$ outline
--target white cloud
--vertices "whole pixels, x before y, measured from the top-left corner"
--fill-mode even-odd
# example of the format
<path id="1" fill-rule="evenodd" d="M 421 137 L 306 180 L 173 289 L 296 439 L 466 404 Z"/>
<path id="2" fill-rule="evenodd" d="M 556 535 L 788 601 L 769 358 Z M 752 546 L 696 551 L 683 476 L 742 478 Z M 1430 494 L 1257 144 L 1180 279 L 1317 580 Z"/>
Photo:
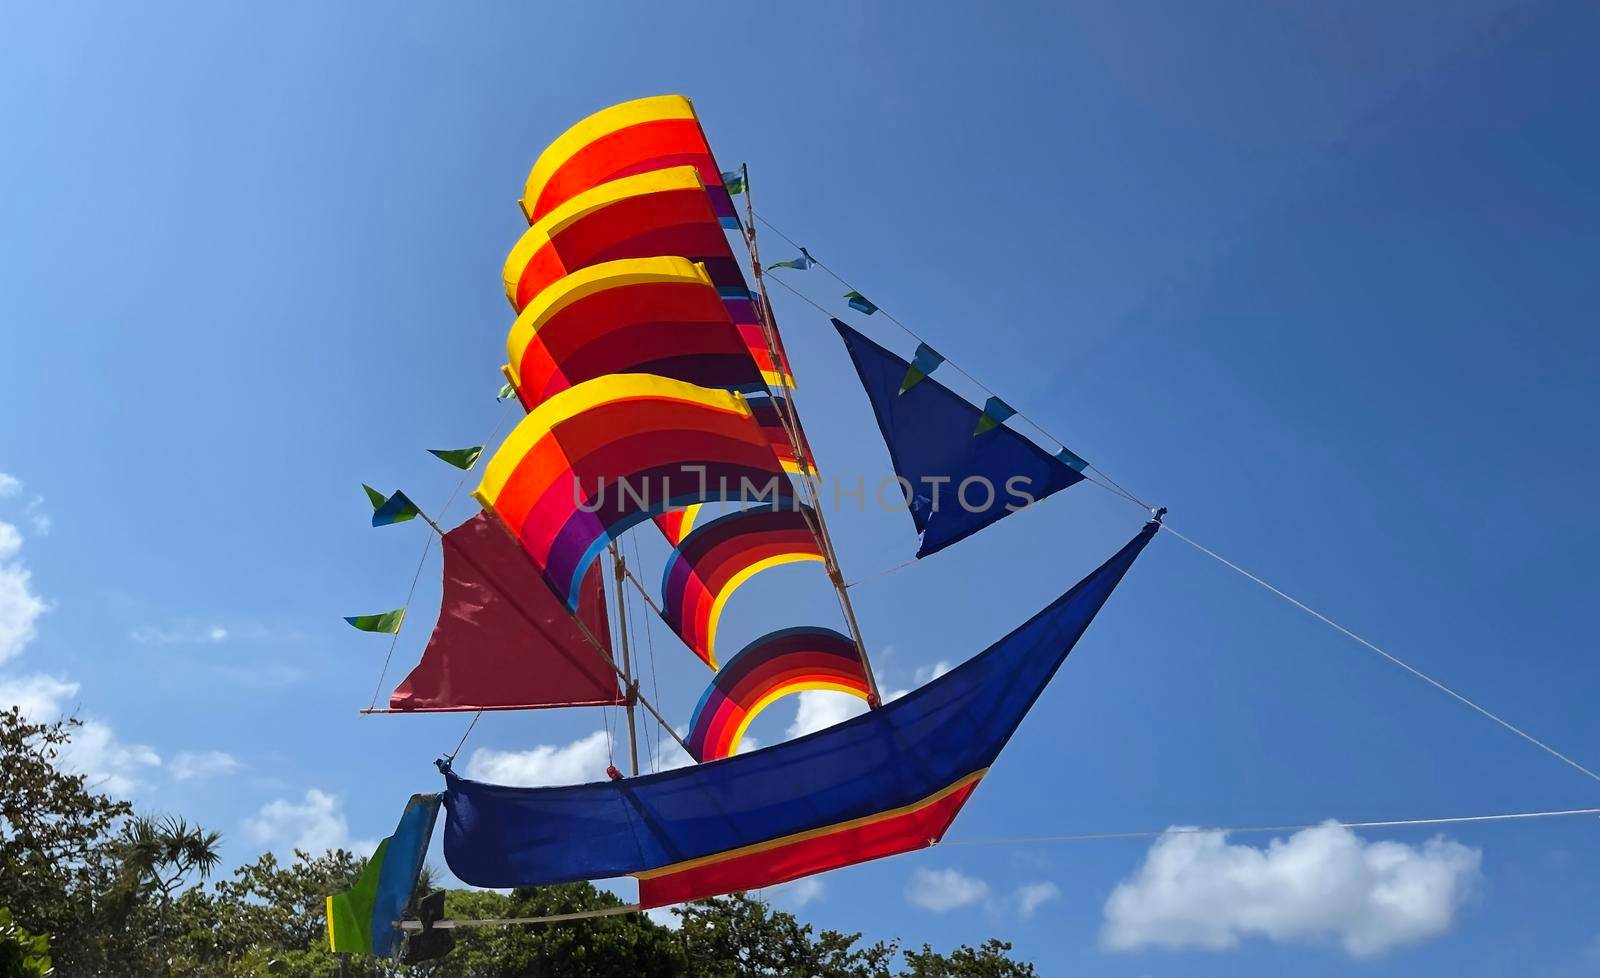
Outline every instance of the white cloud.
<path id="1" fill-rule="evenodd" d="M 19 554 L 22 544 L 21 534 L 10 523 L 0 522 L 0 568 L 0 663 L 19 655 L 36 634 L 35 622 L 49 607 L 32 589 L 30 571 L 14 558 Z"/>
<path id="2" fill-rule="evenodd" d="M 266 846 L 280 853 L 296 848 L 317 855 L 329 849 L 343 848 L 362 855 L 369 854 L 376 849 L 376 840 L 350 839 L 348 822 L 338 797 L 313 788 L 308 790 L 300 803 L 277 799 L 264 805 L 256 815 L 244 822 L 244 830 L 247 837 L 257 844 Z"/>
<path id="3" fill-rule="evenodd" d="M 650 770 L 657 772 L 681 768 L 693 765 L 695 761 L 676 740 L 664 735 L 655 752 L 654 763 Z M 680 730 L 678 735 L 682 736 L 684 732 Z"/>
<path id="4" fill-rule="evenodd" d="M 1444 934 L 1454 925 L 1456 911 L 1479 880 L 1481 851 L 1438 837 L 1416 846 L 1393 842 L 1366 842 L 1347 829 L 1331 823 L 1270 842 L 1264 849 L 1226 843 L 1223 832 L 1189 832 L 1164 835 L 1153 844 L 1138 872 L 1117 887 L 1106 902 L 1102 942 L 1108 949 L 1122 951 L 1150 947 L 1228 950 L 1250 936 L 1285 943 L 1316 943 L 1335 939 L 1353 957 L 1370 957 Z"/>
<path id="5" fill-rule="evenodd" d="M 603 729 L 564 746 L 540 745 L 525 751 L 503 751 L 481 748 L 474 751 L 466 766 L 467 776 L 472 779 L 507 785 L 528 786 L 576 784 L 606 779 L 606 767 L 610 762 L 607 733 Z"/>
<path id="6" fill-rule="evenodd" d="M 15 705 L 20 706 L 22 713 L 37 722 L 48 722 L 68 712 L 62 707 L 65 701 L 77 695 L 81 684 L 39 674 L 23 676 L 0 677 L 0 707 Z"/>
<path id="7" fill-rule="evenodd" d="M 17 494 L 21 491 L 22 485 L 21 481 L 14 477 L 1 471 L 0 473 L 0 498 L 5 498 L 13 496 Z"/>
<path id="8" fill-rule="evenodd" d="M 52 521 L 50 516 L 42 510 L 44 499 L 36 495 L 26 507 L 25 513 L 32 529 L 36 535 L 43 536 L 48 535 L 52 527 Z"/>
<path id="9" fill-rule="evenodd" d="M 1019 915 L 1025 919 L 1031 918 L 1041 905 L 1045 903 L 1059 898 L 1061 894 L 1058 886 L 1052 882 L 1040 881 L 1019 886 L 1015 894 L 1015 901 Z"/>
<path id="10" fill-rule="evenodd" d="M 226 752 L 212 750 L 196 752 L 188 751 L 181 752 L 174 757 L 169 767 L 169 773 L 173 780 L 178 781 L 200 780 L 230 774 L 239 770 L 242 766 L 238 760 Z"/>
<path id="11" fill-rule="evenodd" d="M 989 892 L 988 885 L 981 880 L 967 876 L 953 869 L 934 870 L 918 869 L 912 875 L 905 889 L 905 897 L 913 904 L 935 912 L 944 912 L 976 903 L 985 899 Z"/>
<path id="12" fill-rule="evenodd" d="M 767 889 L 764 895 L 774 902 L 781 903 L 793 909 L 798 909 L 822 898 L 827 890 L 823 880 L 815 876 L 808 876 Z"/>
<path id="13" fill-rule="evenodd" d="M 72 741 L 62 750 L 61 763 L 68 770 L 84 774 L 88 785 L 121 798 L 130 796 L 143 786 L 142 776 L 161 764 L 160 756 L 149 746 L 122 742 L 116 736 L 112 727 L 103 722 L 89 719 L 72 731 Z"/>
<path id="14" fill-rule="evenodd" d="M 786 736 L 792 739 L 830 727 L 867 711 L 867 705 L 863 700 L 845 693 L 828 690 L 808 690 L 797 694 L 798 705 L 794 721 L 787 727 Z"/>
<path id="15" fill-rule="evenodd" d="M 150 746 L 121 742 L 109 724 L 95 719 L 84 719 L 71 733 L 72 740 L 61 750 L 60 765 L 64 770 L 85 775 L 87 784 L 95 789 L 121 797 L 129 797 L 143 786 L 142 778 L 161 764 L 160 756 Z M 37 723 L 51 722 L 70 713 L 67 701 L 77 695 L 80 687 L 78 683 L 38 674 L 0 678 L 0 704 L 21 706 L 23 713 Z"/>
<path id="16" fill-rule="evenodd" d="M 931 666 L 918 667 L 914 674 L 915 684 L 919 687 L 948 673 L 953 666 L 946 660 L 940 660 Z"/>
<path id="17" fill-rule="evenodd" d="M 224 642 L 229 638 L 229 630 L 219 625 L 209 624 L 185 623 L 169 627 L 142 626 L 129 632 L 129 639 L 144 645 L 163 646 L 185 644 L 216 644 Z"/>

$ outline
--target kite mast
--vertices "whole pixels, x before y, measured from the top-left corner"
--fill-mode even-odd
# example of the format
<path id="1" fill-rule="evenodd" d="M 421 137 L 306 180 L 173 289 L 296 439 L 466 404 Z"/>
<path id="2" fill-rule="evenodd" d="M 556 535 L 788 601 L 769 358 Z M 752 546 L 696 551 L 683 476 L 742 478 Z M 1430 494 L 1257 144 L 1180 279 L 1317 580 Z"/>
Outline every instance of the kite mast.
<path id="1" fill-rule="evenodd" d="M 743 235 L 749 253 L 753 275 L 759 296 L 757 307 L 762 333 L 785 395 L 785 406 L 778 414 L 794 447 L 800 476 L 809 494 L 815 519 L 815 530 L 823 553 L 826 572 L 835 590 L 857 651 L 870 692 L 869 705 L 875 709 L 881 702 L 876 680 L 831 537 L 826 524 L 817 474 L 809 457 L 809 443 L 805 437 L 792 388 L 789 384 L 789 363 L 779 349 L 773 315 L 765 284 L 757 241 L 756 223 L 747 163 L 742 163 L 740 171 L 743 178 L 746 209 L 746 224 Z"/>
<path id="2" fill-rule="evenodd" d="M 613 578 L 622 664 L 621 673 L 626 699 L 625 705 L 629 746 L 630 776 L 638 776 L 639 766 L 635 714 L 635 704 L 637 697 L 637 684 L 631 675 L 631 661 L 624 581 L 628 574 L 627 567 L 616 543 L 614 539 L 608 544 L 613 566 Z"/>

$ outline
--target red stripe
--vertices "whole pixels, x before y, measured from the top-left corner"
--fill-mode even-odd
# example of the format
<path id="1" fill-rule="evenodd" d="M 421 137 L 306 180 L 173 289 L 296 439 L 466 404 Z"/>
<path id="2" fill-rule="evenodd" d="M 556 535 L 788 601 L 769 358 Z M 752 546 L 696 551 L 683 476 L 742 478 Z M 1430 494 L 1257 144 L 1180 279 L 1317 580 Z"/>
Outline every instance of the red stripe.
<path id="1" fill-rule="evenodd" d="M 841 829 L 833 833 L 640 881 L 640 903 L 645 909 L 727 893 L 775 885 L 805 876 L 869 860 L 928 847 L 938 842 L 976 786 L 977 781 L 914 810 L 863 825 Z"/>
<path id="2" fill-rule="evenodd" d="M 570 198 L 597 185 L 622 176 L 690 163 L 700 169 L 703 182 L 720 185 L 720 179 L 697 121 L 693 119 L 663 119 L 643 122 L 604 134 L 578 150 L 554 172 L 539 191 L 537 200 L 527 202 L 531 207 L 529 222 L 534 222 Z"/>

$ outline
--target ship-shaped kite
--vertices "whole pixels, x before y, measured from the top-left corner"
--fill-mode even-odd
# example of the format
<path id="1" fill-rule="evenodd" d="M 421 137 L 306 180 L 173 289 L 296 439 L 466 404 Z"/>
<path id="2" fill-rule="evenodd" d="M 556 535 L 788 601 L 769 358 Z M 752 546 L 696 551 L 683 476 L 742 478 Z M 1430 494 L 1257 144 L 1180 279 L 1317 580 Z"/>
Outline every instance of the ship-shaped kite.
<path id="1" fill-rule="evenodd" d="M 819 475 L 793 396 L 795 382 L 766 292 L 745 171 L 720 171 L 689 99 L 663 95 L 612 106 L 576 124 L 547 148 L 532 168 L 521 203 L 530 225 L 505 261 L 504 289 L 515 311 L 503 375 L 527 414 L 480 465 L 475 451 L 435 453 L 481 475 L 473 494 L 483 511 L 445 532 L 401 493 L 373 495 L 375 526 L 421 516 L 443 537 L 443 607 L 420 662 L 392 693 L 387 712 L 510 710 L 624 705 L 633 745 L 634 707 L 643 707 L 699 763 L 640 775 L 634 748 L 631 776 L 572 786 L 527 788 L 468 781 L 442 759 L 443 793 L 416 795 L 354 889 L 328 899 L 329 940 L 334 950 L 390 954 L 441 804 L 445 855 L 452 874 L 475 887 L 516 887 L 631 876 L 639 880 L 638 910 L 768 885 L 937 844 L 1117 584 L 1161 526 L 1159 514 L 1105 563 L 1014 630 L 946 674 L 888 703 L 881 700 L 824 516 Z M 1083 478 L 1087 463 L 1068 450 L 1048 451 L 1005 423 L 1014 411 L 996 396 L 980 407 L 931 377 L 944 358 L 923 344 L 905 359 L 838 318 L 833 320 L 874 411 L 925 557 Z M 683 734 L 638 690 L 624 627 L 611 634 L 634 573 L 621 562 L 615 541 L 631 529 L 663 535 L 671 549 L 651 605 L 711 678 Z M 742 584 L 769 567 L 811 561 L 838 592 L 842 623 L 789 622 L 735 650 L 717 640 L 722 611 Z M 772 747 L 736 752 L 751 719 L 780 698 L 809 689 L 858 695 L 871 708 L 837 725 Z M 402 611 L 350 619 L 360 629 L 394 632 L 404 615 Z M 848 306 L 867 317 L 878 307 L 852 290 Z M 774 265 L 805 269 L 814 259 L 803 256 Z"/>

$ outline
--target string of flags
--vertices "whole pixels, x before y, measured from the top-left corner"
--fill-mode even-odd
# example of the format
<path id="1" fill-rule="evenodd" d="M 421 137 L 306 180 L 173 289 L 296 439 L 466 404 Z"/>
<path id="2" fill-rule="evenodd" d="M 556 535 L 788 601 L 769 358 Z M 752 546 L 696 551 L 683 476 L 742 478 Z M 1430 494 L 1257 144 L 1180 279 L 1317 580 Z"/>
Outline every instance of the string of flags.
<path id="1" fill-rule="evenodd" d="M 373 508 L 372 527 L 388 526 L 412 520 L 421 514 L 420 508 L 400 489 L 387 496 L 366 483 L 361 484 Z M 398 634 L 405 612 L 403 607 L 382 613 L 344 617 L 351 626 L 364 631 L 387 634 Z M 471 470 L 486 446 L 479 445 L 458 449 L 428 449 L 429 453 L 451 465 L 464 470 Z"/>

